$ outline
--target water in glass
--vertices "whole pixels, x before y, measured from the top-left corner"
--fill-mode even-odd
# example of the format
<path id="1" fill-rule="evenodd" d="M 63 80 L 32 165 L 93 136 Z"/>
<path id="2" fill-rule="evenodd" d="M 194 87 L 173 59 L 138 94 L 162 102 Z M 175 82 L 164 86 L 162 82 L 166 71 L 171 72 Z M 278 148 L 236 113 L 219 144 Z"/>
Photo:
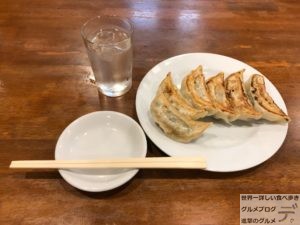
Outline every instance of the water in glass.
<path id="1" fill-rule="evenodd" d="M 91 40 L 87 47 L 89 57 L 96 81 L 96 83 L 100 91 L 109 96 L 119 96 L 123 94 L 129 90 L 131 86 L 132 82 L 132 48 L 130 35 L 121 29 L 117 27 L 111 27 L 107 28 L 103 27 L 98 30 L 98 31 Z"/>

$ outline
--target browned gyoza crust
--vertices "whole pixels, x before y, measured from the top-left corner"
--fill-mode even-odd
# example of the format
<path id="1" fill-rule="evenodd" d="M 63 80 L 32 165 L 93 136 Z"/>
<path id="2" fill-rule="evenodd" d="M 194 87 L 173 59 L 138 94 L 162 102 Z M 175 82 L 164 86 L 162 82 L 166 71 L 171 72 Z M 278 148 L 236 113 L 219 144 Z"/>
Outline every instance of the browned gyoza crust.
<path id="1" fill-rule="evenodd" d="M 226 92 L 228 98 L 235 112 L 238 116 L 238 119 L 243 120 L 256 119 L 256 120 L 261 118 L 262 114 L 254 109 L 254 108 L 251 102 L 248 98 L 245 91 L 243 80 L 243 74 L 244 70 L 241 70 L 228 76 L 225 80 L 225 84 Z"/>
<path id="2" fill-rule="evenodd" d="M 203 117 L 207 115 L 206 111 L 202 109 L 197 109 L 192 107 L 187 100 L 185 100 L 177 88 L 172 82 L 171 73 L 168 73 L 166 77 L 161 83 L 158 89 L 157 94 L 157 95 L 161 93 L 162 93 L 173 107 L 180 113 L 194 120 L 196 120 Z"/>
<path id="3" fill-rule="evenodd" d="M 231 105 L 229 100 L 227 99 L 224 81 L 224 73 L 221 72 L 207 80 L 206 84 L 208 92 L 210 96 L 212 102 L 216 110 L 215 114 L 213 116 L 218 119 L 221 119 L 228 123 L 238 118 L 238 116 L 233 109 L 232 105 Z"/>
<path id="4" fill-rule="evenodd" d="M 209 113 L 206 115 L 212 115 L 216 112 L 214 106 L 211 101 L 209 94 L 208 94 L 204 76 L 202 70 L 202 66 L 198 66 L 196 69 L 191 71 L 191 73 L 186 76 L 182 81 L 181 87 L 181 91 L 182 95 L 196 108 L 205 110 Z"/>
<path id="5" fill-rule="evenodd" d="M 270 96 L 266 90 L 265 83 L 264 79 L 262 75 L 255 74 L 250 77 L 250 78 L 246 84 L 247 90 L 248 95 L 253 103 L 256 110 L 261 112 L 262 114 L 262 118 L 270 121 L 279 122 L 288 122 L 291 120 L 290 119 L 283 111 L 274 101 L 271 96 Z"/>

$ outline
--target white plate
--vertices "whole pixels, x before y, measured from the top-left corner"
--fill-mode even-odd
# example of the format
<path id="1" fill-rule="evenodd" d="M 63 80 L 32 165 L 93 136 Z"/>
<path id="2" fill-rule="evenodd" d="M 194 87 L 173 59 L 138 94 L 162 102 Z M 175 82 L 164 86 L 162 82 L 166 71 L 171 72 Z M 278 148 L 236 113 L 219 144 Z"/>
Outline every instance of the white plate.
<path id="1" fill-rule="evenodd" d="M 112 158 L 146 157 L 147 145 L 145 135 L 140 126 L 131 118 L 121 113 L 109 111 L 98 111 L 82 116 L 70 124 L 62 133 L 58 140 L 55 151 L 55 159 L 60 160 L 82 160 Z M 97 192 L 109 190 L 118 187 L 131 179 L 138 171 L 137 169 L 130 170 L 120 169 L 103 169 L 85 170 L 74 169 L 70 170 L 58 170 L 65 180 L 73 186 L 79 189 L 86 191 Z"/>
<path id="2" fill-rule="evenodd" d="M 139 120 L 144 130 L 149 137 L 162 151 L 171 156 L 202 156 L 206 158 L 208 165 L 206 169 L 210 171 L 217 171 L 222 172 L 237 171 L 247 169 L 257 165 L 265 161 L 275 154 L 282 144 L 286 136 L 288 124 L 275 124 L 259 121 L 255 123 L 239 122 L 235 125 L 231 126 L 227 126 L 222 123 L 214 123 L 214 125 L 204 132 L 203 136 L 191 143 L 186 144 L 174 141 L 163 134 L 163 133 L 155 124 L 150 115 L 149 108 L 152 100 L 160 83 L 165 77 L 168 72 L 172 73 L 174 83 L 179 87 L 184 76 L 199 65 L 203 65 L 205 78 L 209 78 L 221 71 L 225 72 L 225 76 L 242 69 L 246 69 L 243 79 L 247 80 L 249 76 L 255 73 L 262 74 L 252 67 L 242 62 L 232 58 L 220 55 L 207 53 L 191 53 L 172 57 L 158 64 L 149 71 L 143 79 L 138 89 L 136 99 L 136 109 Z M 286 106 L 280 94 L 273 84 L 265 77 L 266 88 L 277 104 L 286 112 Z"/>

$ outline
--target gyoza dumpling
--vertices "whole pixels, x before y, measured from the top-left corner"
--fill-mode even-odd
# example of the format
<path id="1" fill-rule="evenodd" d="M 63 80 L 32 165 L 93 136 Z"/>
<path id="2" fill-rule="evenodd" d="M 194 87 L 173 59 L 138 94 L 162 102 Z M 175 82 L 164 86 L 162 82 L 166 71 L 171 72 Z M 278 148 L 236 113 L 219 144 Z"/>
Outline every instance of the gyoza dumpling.
<path id="1" fill-rule="evenodd" d="M 248 95 L 253 103 L 256 110 L 262 113 L 262 118 L 270 121 L 279 122 L 289 122 L 290 118 L 280 109 L 268 93 L 267 93 L 263 76 L 261 75 L 255 74 L 250 77 L 246 84 L 246 87 Z"/>
<path id="2" fill-rule="evenodd" d="M 151 103 L 150 110 L 152 117 L 154 120 L 166 135 L 176 141 L 187 143 L 199 137 L 212 123 L 209 123 L 191 120 L 191 119 L 181 114 L 171 105 L 163 93 L 158 93 L 158 94 Z"/>
<path id="3" fill-rule="evenodd" d="M 215 113 L 215 109 L 207 92 L 207 89 L 204 76 L 202 72 L 202 66 L 198 66 L 196 69 L 191 71 L 191 73 L 184 78 L 181 85 L 181 92 L 185 98 L 193 104 L 193 106 L 199 109 L 203 109 L 207 111 L 209 113 L 206 115 L 211 115 Z"/>
<path id="4" fill-rule="evenodd" d="M 224 83 L 224 73 L 218 73 L 218 74 L 214 76 L 207 80 L 206 84 L 208 92 L 216 110 L 215 114 L 213 116 L 218 119 L 222 119 L 226 122 L 228 123 L 237 119 L 239 117 L 238 116 L 233 109 L 232 106 L 226 96 L 226 93 Z"/>
<path id="5" fill-rule="evenodd" d="M 168 73 L 166 77 L 161 83 L 158 89 L 157 94 L 158 94 L 162 93 L 173 107 L 180 113 L 195 120 L 196 120 L 203 117 L 207 115 L 207 113 L 205 110 L 197 109 L 193 108 L 188 102 L 188 101 L 183 98 L 176 86 L 172 83 L 171 73 Z"/>
<path id="6" fill-rule="evenodd" d="M 255 110 L 247 96 L 245 90 L 243 82 L 243 74 L 244 70 L 242 70 L 232 74 L 225 79 L 225 83 L 226 93 L 229 100 L 235 112 L 238 116 L 238 119 L 243 120 L 256 119 L 256 120 L 261 118 L 262 114 L 259 112 Z"/>

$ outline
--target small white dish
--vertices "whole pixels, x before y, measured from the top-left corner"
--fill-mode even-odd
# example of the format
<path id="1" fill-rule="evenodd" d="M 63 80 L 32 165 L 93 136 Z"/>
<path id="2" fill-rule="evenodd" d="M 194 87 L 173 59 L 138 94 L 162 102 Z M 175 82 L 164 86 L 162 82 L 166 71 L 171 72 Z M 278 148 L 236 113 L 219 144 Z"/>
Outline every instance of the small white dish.
<path id="1" fill-rule="evenodd" d="M 55 160 L 84 160 L 112 158 L 119 158 L 142 157 L 146 157 L 147 147 L 146 138 L 143 131 L 136 121 L 125 115 L 117 112 L 107 111 L 98 111 L 82 116 L 71 123 L 61 134 L 56 145 L 55 156 Z M 61 175 L 68 183 L 77 188 L 85 191 L 98 192 L 110 190 L 119 186 L 130 180 L 138 171 L 137 169 L 96 169 L 92 170 L 88 169 L 81 169 L 63 170 L 59 170 Z"/>
<path id="2" fill-rule="evenodd" d="M 139 121 L 145 132 L 149 137 L 162 151 L 171 156 L 187 157 L 190 156 L 201 156 L 205 158 L 207 162 L 207 166 L 206 170 L 220 172 L 229 172 L 247 169 L 255 166 L 265 161 L 275 154 L 282 144 L 287 134 L 288 124 L 276 124 L 263 121 L 258 121 L 254 123 L 240 122 L 236 122 L 231 126 L 225 125 L 220 122 L 215 122 L 213 126 L 207 129 L 201 137 L 195 141 L 187 144 L 177 142 L 167 137 L 155 123 L 151 117 L 149 109 L 159 85 L 169 71 L 172 73 L 172 77 L 175 84 L 180 87 L 182 79 L 192 70 L 199 65 L 203 66 L 205 78 L 208 78 L 222 71 L 227 75 L 242 69 L 246 69 L 243 80 L 247 80 L 253 73 L 262 74 L 252 67 L 242 62 L 232 58 L 220 55 L 208 53 L 191 53 L 173 57 L 165 60 L 152 68 L 145 76 L 141 82 L 137 91 L 136 100 L 136 108 Z M 279 92 L 273 84 L 265 76 L 265 81 L 267 90 L 277 104 L 286 112 L 286 106 Z"/>

